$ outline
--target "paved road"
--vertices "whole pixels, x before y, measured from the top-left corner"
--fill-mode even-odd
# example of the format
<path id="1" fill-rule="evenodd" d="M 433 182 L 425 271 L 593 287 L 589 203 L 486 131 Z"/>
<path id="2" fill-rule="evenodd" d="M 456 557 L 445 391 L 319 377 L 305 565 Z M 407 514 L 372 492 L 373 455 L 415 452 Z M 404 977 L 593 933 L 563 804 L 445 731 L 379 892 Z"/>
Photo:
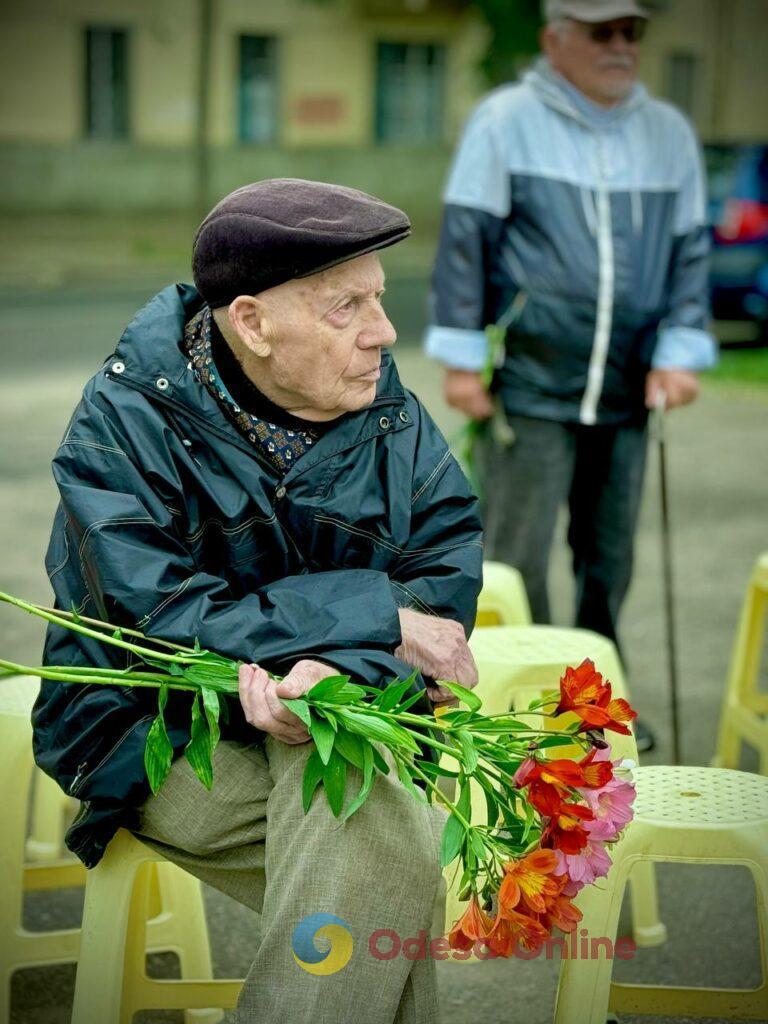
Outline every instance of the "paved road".
<path id="1" fill-rule="evenodd" d="M 753 558 L 768 545 L 766 514 L 768 495 L 768 397 L 709 386 L 697 407 L 674 416 L 669 430 L 683 684 L 684 750 L 689 762 L 706 765 L 713 750 L 720 699 L 740 601 Z M 50 599 L 41 559 L 56 501 L 47 464 L 86 377 L 98 367 L 141 297 L 136 294 L 33 294 L 5 308 L 1 323 L 0 480 L 0 588 L 38 599 Z M 753 889 L 744 869 L 664 867 L 658 872 L 670 941 L 661 949 L 641 951 L 635 960 L 617 965 L 617 976 L 647 981 L 736 986 L 757 984 L 759 973 Z M 659 732 L 660 748 L 649 760 L 664 763 L 668 752 L 659 565 L 656 463 L 652 456 L 638 539 L 636 578 L 624 615 L 624 638 L 630 664 L 633 701 Z M 438 965 L 444 1021 L 459 1024 L 492 1018 L 501 1024 L 544 1024 L 551 1019 L 558 963 L 544 961 Z M 20 972 L 13 981 L 13 1024 L 66 1024 L 75 970 L 70 965 Z M 222 895 L 207 889 L 206 896 L 217 973 L 221 976 L 243 976 L 253 947 L 253 916 Z M 415 345 L 404 343 L 396 352 L 404 378 L 422 396 L 449 436 L 458 424 L 439 398 L 439 378 Z M 70 891 L 54 895 L 35 894 L 26 908 L 30 928 L 77 925 L 81 893 Z M 0 648 L 11 657 L 38 659 L 42 634 L 34 621 L 16 618 L 0 613 Z M 566 552 L 562 544 L 552 569 L 553 603 L 557 622 L 568 623 L 571 593 Z M 180 1020 L 179 1015 L 152 1013 L 136 1018 L 143 1023 Z M 171 956 L 152 958 L 153 969 L 167 973 L 175 967 Z"/>

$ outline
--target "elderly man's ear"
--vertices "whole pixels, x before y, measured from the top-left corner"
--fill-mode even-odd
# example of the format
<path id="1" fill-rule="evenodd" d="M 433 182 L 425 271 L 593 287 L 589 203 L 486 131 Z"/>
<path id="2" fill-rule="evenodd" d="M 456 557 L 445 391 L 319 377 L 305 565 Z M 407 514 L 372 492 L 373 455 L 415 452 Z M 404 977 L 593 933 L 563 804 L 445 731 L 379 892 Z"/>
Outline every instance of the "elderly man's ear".
<path id="1" fill-rule="evenodd" d="M 255 296 L 241 295 L 235 298 L 229 305 L 227 312 L 227 318 L 230 328 L 253 355 L 263 358 L 268 357 L 272 350 L 271 339 L 273 335 L 273 327 L 265 305 Z"/>

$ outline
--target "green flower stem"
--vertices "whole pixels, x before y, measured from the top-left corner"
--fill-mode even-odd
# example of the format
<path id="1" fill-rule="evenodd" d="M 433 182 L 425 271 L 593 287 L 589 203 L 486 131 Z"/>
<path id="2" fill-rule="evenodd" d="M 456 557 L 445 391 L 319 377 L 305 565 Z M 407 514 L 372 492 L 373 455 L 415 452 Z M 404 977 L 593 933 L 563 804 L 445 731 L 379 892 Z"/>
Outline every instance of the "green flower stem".
<path id="1" fill-rule="evenodd" d="M 36 606 L 0 591 L 0 600 L 13 605 L 27 612 L 50 622 L 80 633 L 102 642 L 130 651 L 135 654 L 165 662 L 179 664 L 188 664 L 196 660 L 185 655 L 178 656 L 170 655 L 148 649 L 135 644 L 120 640 L 61 617 L 57 612 L 51 612 L 43 611 Z"/>
<path id="2" fill-rule="evenodd" d="M 193 655 L 197 653 L 194 649 L 180 644 L 162 640 L 153 637 L 149 638 L 139 631 L 121 626 L 117 627 L 110 623 L 58 609 L 51 608 L 38 604 L 29 604 L 39 611 L 49 613 L 66 619 L 71 622 L 81 622 L 87 625 L 108 629 L 113 631 L 117 629 L 124 635 L 133 636 L 143 640 L 147 640 L 153 644 L 169 648 L 172 650 Z"/>
<path id="3" fill-rule="evenodd" d="M 69 673 L 65 668 L 59 669 L 51 666 L 33 667 L 21 665 L 6 661 L 0 659 L 0 668 L 6 671 L 10 675 L 31 675 L 51 680 L 69 683 L 108 685 L 125 685 L 127 677 L 114 674 L 110 676 L 89 674 L 89 669 L 84 672 Z M 198 692 L 200 687 L 190 683 L 173 682 L 174 677 L 156 676 L 150 680 L 144 679 L 132 679 L 129 685 L 157 689 L 163 684 L 172 689 L 177 689 Z"/>
<path id="4" fill-rule="evenodd" d="M 455 805 L 449 800 L 438 786 L 422 771 L 411 761 L 404 755 L 399 755 L 396 751 L 392 750 L 393 755 L 404 764 L 407 770 L 421 778 L 447 808 L 451 811 L 464 827 L 467 831 L 473 827 L 460 813 Z"/>

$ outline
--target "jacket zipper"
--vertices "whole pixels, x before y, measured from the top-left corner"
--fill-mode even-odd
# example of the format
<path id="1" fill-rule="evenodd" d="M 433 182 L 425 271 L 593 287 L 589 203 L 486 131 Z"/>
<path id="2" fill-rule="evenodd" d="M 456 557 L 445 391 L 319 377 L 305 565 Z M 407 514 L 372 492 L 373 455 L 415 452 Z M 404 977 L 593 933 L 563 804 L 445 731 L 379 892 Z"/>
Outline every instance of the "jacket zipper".
<path id="1" fill-rule="evenodd" d="M 89 778 L 91 778 L 112 756 L 128 736 L 144 722 L 153 718 L 155 715 L 146 715 L 135 722 L 126 730 L 93 769 L 84 774 L 83 773 L 87 767 L 87 761 L 83 762 L 79 765 L 75 776 L 69 788 L 69 795 L 75 797 Z"/>
<path id="2" fill-rule="evenodd" d="M 615 274 L 610 193 L 607 186 L 604 150 L 602 139 L 597 134 L 598 184 L 596 195 L 597 216 L 598 278 L 598 291 L 595 330 L 588 368 L 587 381 L 580 407 L 580 423 L 594 425 L 597 418 L 597 408 L 602 392 L 613 318 L 613 299 Z"/>

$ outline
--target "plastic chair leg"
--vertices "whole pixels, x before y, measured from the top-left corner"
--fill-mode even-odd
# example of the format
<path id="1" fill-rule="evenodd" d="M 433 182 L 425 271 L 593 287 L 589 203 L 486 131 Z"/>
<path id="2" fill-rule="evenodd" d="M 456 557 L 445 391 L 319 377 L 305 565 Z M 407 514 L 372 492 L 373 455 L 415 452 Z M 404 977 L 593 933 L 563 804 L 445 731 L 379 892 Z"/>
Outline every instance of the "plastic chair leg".
<path id="1" fill-rule="evenodd" d="M 636 863 L 629 877 L 629 885 L 631 900 L 632 926 L 634 941 L 638 947 L 650 947 L 660 945 L 667 941 L 667 929 L 659 917 L 658 895 L 654 862 L 648 860 L 644 860 Z"/>
<path id="2" fill-rule="evenodd" d="M 125 1024 L 121 1016 L 122 988 L 129 930 L 129 915 L 135 908 L 132 896 L 138 863 L 116 857 L 110 858 L 108 849 L 101 863 L 95 870 L 99 872 L 103 885 L 95 884 L 86 887 L 80 955 L 76 978 L 71 1024 Z M 107 891 L 111 899 L 104 899 Z"/>
<path id="3" fill-rule="evenodd" d="M 613 963 L 602 950 L 602 955 L 573 960 L 565 957 L 561 963 L 561 972 L 553 1020 L 555 1024 L 605 1024 L 610 998 L 610 985 Z M 591 886 L 584 899 L 577 901 L 583 913 L 578 932 L 589 940 L 606 937 L 614 942 L 630 864 L 629 860 L 621 859 L 615 863 L 604 887 Z"/>

